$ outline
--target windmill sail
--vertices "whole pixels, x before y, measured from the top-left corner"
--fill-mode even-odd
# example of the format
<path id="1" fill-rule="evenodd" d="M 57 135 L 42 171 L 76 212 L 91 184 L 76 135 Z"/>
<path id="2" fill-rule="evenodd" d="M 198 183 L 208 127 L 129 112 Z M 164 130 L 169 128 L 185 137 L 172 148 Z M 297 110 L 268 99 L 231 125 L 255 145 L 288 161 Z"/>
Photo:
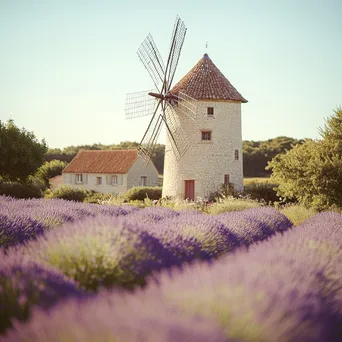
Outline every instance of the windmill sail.
<path id="1" fill-rule="evenodd" d="M 178 113 L 186 115 L 190 117 L 193 121 L 196 119 L 197 113 L 197 100 L 193 98 L 182 92 L 178 92 L 176 103 Z"/>
<path id="2" fill-rule="evenodd" d="M 153 115 L 141 141 L 138 148 L 139 154 L 147 165 L 154 151 L 154 148 L 157 142 L 158 137 L 160 133 L 163 121 L 162 116 L 158 111 L 160 104 L 161 106 L 161 101 L 159 101 L 156 107 Z"/>
<path id="3" fill-rule="evenodd" d="M 170 105 L 166 105 L 166 109 L 165 122 L 169 128 L 168 132 L 171 143 L 172 148 L 177 160 L 179 160 L 186 153 L 190 146 L 190 144 L 185 132 L 183 129 L 178 116 Z"/>
<path id="4" fill-rule="evenodd" d="M 164 63 L 151 35 L 149 34 L 145 39 L 139 48 L 137 52 L 140 59 L 149 73 L 153 81 L 156 88 L 161 92 L 164 80 L 164 69 L 165 71 Z"/>
<path id="5" fill-rule="evenodd" d="M 180 92 L 176 95 L 170 93 L 171 86 L 173 81 L 187 30 L 183 21 L 177 16 L 171 39 L 170 50 L 168 56 L 166 67 L 151 35 L 148 35 L 138 49 L 137 54 L 150 75 L 157 91 L 148 93 L 150 100 L 146 99 L 147 91 L 145 94 L 139 93 L 128 94 L 126 100 L 126 118 L 129 118 L 153 114 L 153 115 L 141 141 L 138 148 L 140 155 L 147 165 L 153 153 L 163 123 L 165 123 L 167 133 L 170 140 L 172 148 L 177 160 L 179 160 L 186 152 L 190 146 L 189 142 L 181 125 L 178 115 L 186 115 L 195 121 L 197 107 L 196 100 L 185 94 Z"/>
<path id="6" fill-rule="evenodd" d="M 178 17 L 176 20 L 171 40 L 170 52 L 169 56 L 168 65 L 166 72 L 167 88 L 167 92 L 170 90 L 178 63 L 181 51 L 184 41 L 186 33 L 186 28 L 184 22 Z"/>
<path id="7" fill-rule="evenodd" d="M 125 115 L 126 119 L 128 119 L 145 116 L 154 114 L 155 107 L 157 102 L 156 99 L 148 95 L 148 93 L 155 90 L 149 90 L 147 91 L 137 92 L 133 93 L 129 93 L 126 95 L 125 106 Z"/>

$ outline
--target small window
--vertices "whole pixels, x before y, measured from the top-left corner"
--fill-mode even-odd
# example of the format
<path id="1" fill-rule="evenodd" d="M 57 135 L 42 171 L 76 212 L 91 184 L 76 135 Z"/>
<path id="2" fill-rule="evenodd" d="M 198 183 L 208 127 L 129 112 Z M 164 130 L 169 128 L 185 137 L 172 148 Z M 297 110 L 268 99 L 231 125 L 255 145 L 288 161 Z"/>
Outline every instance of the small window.
<path id="1" fill-rule="evenodd" d="M 102 185 L 102 177 L 96 177 L 96 184 L 98 185 Z"/>
<path id="2" fill-rule="evenodd" d="M 112 180 L 111 184 L 113 185 L 117 185 L 118 183 L 118 176 L 116 175 L 112 175 L 112 179 L 110 180 Z"/>
<path id="3" fill-rule="evenodd" d="M 214 107 L 207 107 L 207 115 L 209 116 L 213 116 L 214 114 Z"/>
<path id="4" fill-rule="evenodd" d="M 147 177 L 145 176 L 141 176 L 140 185 L 143 186 L 147 186 Z"/>
<path id="5" fill-rule="evenodd" d="M 225 174 L 224 177 L 224 185 L 228 185 L 230 182 L 229 174 Z"/>
<path id="6" fill-rule="evenodd" d="M 236 149 L 234 151 L 234 158 L 235 160 L 239 160 L 239 151 L 240 150 Z"/>
<path id="7" fill-rule="evenodd" d="M 201 131 L 201 139 L 204 140 L 210 141 L 211 139 L 211 131 Z"/>
<path id="8" fill-rule="evenodd" d="M 83 182 L 83 175 L 81 174 L 76 174 L 76 183 L 78 184 L 82 184 Z"/>

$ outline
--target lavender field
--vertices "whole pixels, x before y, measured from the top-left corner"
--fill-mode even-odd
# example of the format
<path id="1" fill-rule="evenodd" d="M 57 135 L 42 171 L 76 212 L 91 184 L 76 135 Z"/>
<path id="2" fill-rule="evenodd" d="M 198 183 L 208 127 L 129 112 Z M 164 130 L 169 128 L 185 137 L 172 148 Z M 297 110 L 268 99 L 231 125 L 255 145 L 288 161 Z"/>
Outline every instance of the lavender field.
<path id="1" fill-rule="evenodd" d="M 142 209 L 128 205 L 122 206 L 86 204 L 54 199 L 16 200 L 0 195 L 0 341 L 60 341 L 232 341 L 342 341 L 342 214 L 331 212 L 316 214 L 296 227 L 283 215 L 271 207 L 263 207 L 214 215 L 205 214 L 200 211 L 176 211 L 169 208 L 153 207 Z"/>

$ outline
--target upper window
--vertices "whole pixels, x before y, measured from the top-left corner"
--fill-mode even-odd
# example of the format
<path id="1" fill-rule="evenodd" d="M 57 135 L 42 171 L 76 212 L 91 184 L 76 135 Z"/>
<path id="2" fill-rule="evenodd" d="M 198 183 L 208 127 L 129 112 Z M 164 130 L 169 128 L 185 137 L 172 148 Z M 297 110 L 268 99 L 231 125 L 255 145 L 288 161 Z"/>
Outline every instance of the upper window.
<path id="1" fill-rule="evenodd" d="M 96 184 L 98 185 L 102 185 L 102 177 L 96 177 Z"/>
<path id="2" fill-rule="evenodd" d="M 76 183 L 81 184 L 83 183 L 83 175 L 81 174 L 76 174 Z"/>
<path id="3" fill-rule="evenodd" d="M 207 107 L 207 115 L 209 116 L 213 116 L 214 114 L 214 107 Z"/>
<path id="4" fill-rule="evenodd" d="M 140 185 L 143 186 L 147 186 L 147 177 L 145 176 L 141 176 Z"/>
<path id="5" fill-rule="evenodd" d="M 235 160 L 239 160 L 239 151 L 240 150 L 236 149 L 234 151 L 234 158 Z"/>
<path id="6" fill-rule="evenodd" d="M 204 140 L 210 141 L 211 139 L 211 131 L 201 131 L 201 139 Z"/>
<path id="7" fill-rule="evenodd" d="M 111 184 L 113 185 L 117 185 L 118 183 L 118 176 L 116 175 L 112 175 L 112 180 Z"/>

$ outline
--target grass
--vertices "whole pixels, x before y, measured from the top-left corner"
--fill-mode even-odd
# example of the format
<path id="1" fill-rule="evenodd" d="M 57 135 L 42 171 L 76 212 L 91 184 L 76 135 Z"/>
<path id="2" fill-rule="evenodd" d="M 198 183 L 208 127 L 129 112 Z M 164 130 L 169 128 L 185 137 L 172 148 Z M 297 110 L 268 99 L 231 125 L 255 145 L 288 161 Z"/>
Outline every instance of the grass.
<path id="1" fill-rule="evenodd" d="M 252 183 L 266 183 L 270 181 L 270 178 L 268 177 L 247 177 L 245 178 L 244 179 L 244 186 L 246 186 Z"/>
<path id="2" fill-rule="evenodd" d="M 281 209 L 279 211 L 283 214 L 292 222 L 294 226 L 296 226 L 300 224 L 315 214 L 315 211 L 311 209 L 308 209 L 301 205 L 297 204 L 289 204 L 291 205 L 287 205 Z"/>

